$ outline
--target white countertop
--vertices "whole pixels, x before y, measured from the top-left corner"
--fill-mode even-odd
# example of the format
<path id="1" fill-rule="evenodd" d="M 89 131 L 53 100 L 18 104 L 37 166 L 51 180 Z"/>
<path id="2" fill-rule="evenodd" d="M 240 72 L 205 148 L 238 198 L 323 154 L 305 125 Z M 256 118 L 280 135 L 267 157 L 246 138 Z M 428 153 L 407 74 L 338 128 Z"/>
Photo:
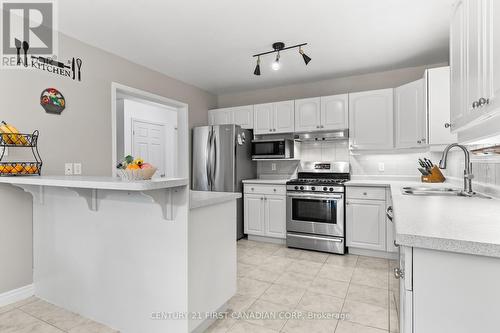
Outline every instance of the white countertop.
<path id="1" fill-rule="evenodd" d="M 241 181 L 244 183 L 259 184 L 270 184 L 281 185 L 285 185 L 286 183 L 289 179 L 249 179 Z"/>
<path id="2" fill-rule="evenodd" d="M 124 181 L 117 177 L 97 177 L 75 176 L 14 176 L 10 177 L 0 177 L 0 183 L 19 185 L 30 185 L 73 188 L 105 189 L 112 190 L 139 191 L 143 191 L 160 189 L 176 187 L 188 185 L 188 179 L 184 178 L 160 178 L 149 180 L 128 182 Z"/>
<path id="3" fill-rule="evenodd" d="M 226 192 L 221 192 L 199 191 L 190 191 L 190 209 L 194 209 L 226 202 L 230 201 L 235 200 L 242 197 L 242 193 Z"/>
<path id="4" fill-rule="evenodd" d="M 408 181 L 374 180 L 365 179 L 349 181 L 348 186 L 390 186 L 392 195 L 396 236 L 396 243 L 401 245 L 485 256 L 500 257 L 500 199 L 473 198 L 454 196 L 420 196 L 402 195 L 401 188 L 407 186 L 424 186 L 461 188 L 460 184 L 449 182 L 439 184 L 431 184 Z"/>

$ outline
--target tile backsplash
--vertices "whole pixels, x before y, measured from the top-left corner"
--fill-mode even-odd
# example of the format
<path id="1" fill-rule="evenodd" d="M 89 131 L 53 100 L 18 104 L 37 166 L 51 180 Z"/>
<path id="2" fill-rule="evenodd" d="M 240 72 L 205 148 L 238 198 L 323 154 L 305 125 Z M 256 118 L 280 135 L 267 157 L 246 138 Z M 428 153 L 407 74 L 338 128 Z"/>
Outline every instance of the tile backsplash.
<path id="1" fill-rule="evenodd" d="M 295 142 L 295 158 L 303 160 L 328 161 L 349 161 L 351 166 L 351 175 L 378 176 L 420 176 L 417 159 L 425 157 L 438 164 L 441 158 L 441 151 L 432 152 L 423 150 L 415 151 L 408 150 L 400 153 L 377 154 L 373 153 L 351 154 L 348 148 L 347 140 L 327 142 Z M 472 154 L 473 172 L 475 176 L 474 183 L 489 186 L 500 186 L 500 157 L 477 157 Z M 299 161 L 267 161 L 258 163 L 258 172 L 259 178 L 278 178 L 282 179 L 295 177 Z M 445 177 L 463 178 L 464 156 L 460 150 L 451 150 L 448 159 L 448 168 L 442 171 Z M 384 171 L 379 171 L 379 163 L 384 163 Z"/>

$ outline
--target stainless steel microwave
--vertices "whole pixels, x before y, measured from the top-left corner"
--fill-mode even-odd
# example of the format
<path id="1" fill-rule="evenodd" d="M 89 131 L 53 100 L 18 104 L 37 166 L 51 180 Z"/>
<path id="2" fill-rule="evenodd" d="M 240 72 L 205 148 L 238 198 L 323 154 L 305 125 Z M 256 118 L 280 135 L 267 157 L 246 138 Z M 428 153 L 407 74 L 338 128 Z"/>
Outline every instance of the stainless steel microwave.
<path id="1" fill-rule="evenodd" d="M 290 139 L 263 139 L 259 140 L 252 140 L 252 159 L 279 159 L 294 158 L 294 141 Z"/>

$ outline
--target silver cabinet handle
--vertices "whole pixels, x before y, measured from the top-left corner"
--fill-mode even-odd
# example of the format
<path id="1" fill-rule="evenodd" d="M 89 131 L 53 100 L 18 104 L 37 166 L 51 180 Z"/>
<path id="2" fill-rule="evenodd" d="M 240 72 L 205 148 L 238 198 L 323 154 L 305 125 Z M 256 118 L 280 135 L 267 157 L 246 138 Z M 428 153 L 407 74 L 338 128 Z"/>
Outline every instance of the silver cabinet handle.
<path id="1" fill-rule="evenodd" d="M 426 142 L 426 138 L 422 138 L 421 142 L 424 143 Z"/>
<path id="2" fill-rule="evenodd" d="M 395 247 L 399 247 L 399 246 L 396 242 L 396 240 L 394 240 L 393 243 Z"/>
<path id="3" fill-rule="evenodd" d="M 363 192 L 363 195 L 366 196 L 367 194 L 367 192 Z"/>
<path id="4" fill-rule="evenodd" d="M 270 132 L 272 132 L 272 129 L 269 129 Z"/>
<path id="5" fill-rule="evenodd" d="M 480 107 L 485 106 L 483 105 L 489 104 L 489 99 L 487 99 L 483 97 L 481 98 L 480 98 L 478 102 L 479 106 Z"/>
<path id="6" fill-rule="evenodd" d="M 404 270 L 399 268 L 394 268 L 394 277 L 397 279 L 403 279 L 404 277 Z"/>
<path id="7" fill-rule="evenodd" d="M 422 143 L 421 140 L 417 140 L 417 144 L 421 144 Z"/>
<path id="8" fill-rule="evenodd" d="M 317 124 L 316 128 L 320 128 L 319 124 L 318 126 Z"/>
<path id="9" fill-rule="evenodd" d="M 278 190 L 274 189 L 272 190 L 275 192 Z"/>
<path id="10" fill-rule="evenodd" d="M 386 214 L 387 218 L 391 221 L 393 221 L 394 217 L 393 213 L 393 209 L 392 206 L 388 206 L 386 210 Z"/>
<path id="11" fill-rule="evenodd" d="M 254 188 L 252 186 L 251 190 L 254 191 Z"/>
<path id="12" fill-rule="evenodd" d="M 261 200 L 264 200 L 264 197 L 261 197 Z"/>
<path id="13" fill-rule="evenodd" d="M 450 128 L 451 126 L 451 124 L 449 123 L 445 123 L 444 126 L 446 128 Z"/>
<path id="14" fill-rule="evenodd" d="M 475 109 L 479 107 L 479 102 L 478 101 L 474 101 L 472 104 L 472 108 Z"/>

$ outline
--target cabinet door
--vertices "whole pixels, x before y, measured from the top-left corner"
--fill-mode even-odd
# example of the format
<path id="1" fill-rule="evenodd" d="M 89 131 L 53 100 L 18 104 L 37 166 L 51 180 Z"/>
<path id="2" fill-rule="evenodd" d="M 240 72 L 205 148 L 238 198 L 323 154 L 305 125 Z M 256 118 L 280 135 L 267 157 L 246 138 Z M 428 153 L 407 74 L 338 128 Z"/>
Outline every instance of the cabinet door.
<path id="1" fill-rule="evenodd" d="M 233 122 L 232 115 L 233 117 L 233 115 L 230 109 L 216 109 L 212 110 L 209 110 L 209 125 L 215 125 L 232 124 Z"/>
<path id="2" fill-rule="evenodd" d="M 320 98 L 321 102 L 321 128 L 327 130 L 348 129 L 348 94 L 341 94 L 343 95 L 325 96 Z"/>
<path id="3" fill-rule="evenodd" d="M 429 144 L 434 145 L 445 145 L 457 142 L 457 135 L 451 132 L 450 125 L 450 67 L 441 67 L 427 70 L 425 76 L 427 84 L 427 111 L 429 122 Z"/>
<path id="4" fill-rule="evenodd" d="M 496 0 L 483 0 L 485 4 L 483 11 L 485 19 L 485 23 L 486 31 L 484 40 L 485 40 L 486 54 L 485 58 L 486 64 L 484 68 L 486 81 L 485 86 L 487 90 L 486 94 L 489 99 L 488 112 L 496 111 L 500 111 L 500 18 L 500 2 Z"/>
<path id="5" fill-rule="evenodd" d="M 350 141 L 350 149 L 391 149 L 394 147 L 393 100 L 393 89 L 382 89 L 384 90 L 369 91 L 349 94 L 349 119 Z"/>
<path id="6" fill-rule="evenodd" d="M 277 196 L 269 195 L 265 197 L 265 224 L 266 236 L 281 238 L 286 238 L 286 196 Z"/>
<path id="7" fill-rule="evenodd" d="M 245 194 L 244 203 L 244 233 L 252 235 L 264 235 L 265 233 L 264 220 L 265 222 L 264 209 L 264 195 L 257 195 Z"/>
<path id="8" fill-rule="evenodd" d="M 386 251 L 386 233 L 385 210 L 385 201 L 367 200 L 358 200 L 350 199 L 347 204 L 346 208 L 346 242 L 347 246 L 373 250 Z"/>
<path id="9" fill-rule="evenodd" d="M 249 105 L 251 106 L 243 106 L 239 107 L 231 108 L 231 110 L 233 114 L 233 120 L 235 124 L 239 125 L 243 128 L 249 129 L 253 129 L 254 116 L 253 113 L 253 105 Z"/>
<path id="10" fill-rule="evenodd" d="M 254 106 L 254 134 L 268 134 L 272 133 L 274 118 L 274 107 L 273 103 L 268 103 L 266 104 L 260 104 Z"/>
<path id="11" fill-rule="evenodd" d="M 464 0 L 459 0 L 454 6 L 451 19 L 450 52 L 450 60 L 451 104 L 450 114 L 451 128 L 453 131 L 461 126 L 463 118 L 466 114 L 467 107 L 466 106 L 466 57 L 465 53 L 466 47 L 466 29 L 465 4 Z"/>
<path id="12" fill-rule="evenodd" d="M 466 66 L 466 114 L 472 114 L 479 110 L 474 106 L 482 96 L 482 80 L 483 50 L 482 35 L 483 31 L 482 26 L 481 10 L 482 6 L 482 0 L 469 0 L 465 2 L 466 7 L 466 25 L 467 29 L 466 38 L 466 57 L 467 61 Z"/>
<path id="13" fill-rule="evenodd" d="M 424 78 L 396 88 L 394 92 L 395 96 L 395 112 L 396 148 L 410 148 L 421 147 L 427 144 L 426 125 L 426 120 L 424 97 Z"/>
<path id="14" fill-rule="evenodd" d="M 297 132 L 312 131 L 321 130 L 320 125 L 321 125 L 320 110 L 320 97 L 316 98 L 311 98 L 305 99 L 295 100 L 295 131 Z"/>
<path id="15" fill-rule="evenodd" d="M 274 125 L 273 132 L 278 133 L 294 133 L 295 105 L 292 99 L 291 101 L 286 101 L 274 103 Z"/>

